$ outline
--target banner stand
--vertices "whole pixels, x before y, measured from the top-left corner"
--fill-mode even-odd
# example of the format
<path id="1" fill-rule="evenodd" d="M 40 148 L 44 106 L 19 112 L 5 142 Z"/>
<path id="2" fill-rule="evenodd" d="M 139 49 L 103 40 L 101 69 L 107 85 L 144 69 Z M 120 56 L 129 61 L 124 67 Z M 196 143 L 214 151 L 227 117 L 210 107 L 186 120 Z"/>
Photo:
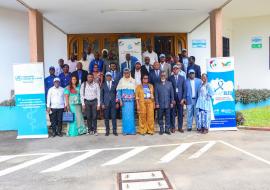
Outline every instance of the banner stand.
<path id="1" fill-rule="evenodd" d="M 236 123 L 235 99 L 234 80 L 234 57 L 219 57 L 217 58 L 212 58 L 207 61 L 207 69 L 208 81 L 211 86 L 214 93 L 212 97 L 213 111 L 215 119 L 211 121 L 210 131 L 233 130 L 237 130 Z"/>
<path id="2" fill-rule="evenodd" d="M 45 90 L 44 87 L 44 76 L 43 63 L 27 63 L 25 64 L 17 64 L 13 65 L 14 84 L 15 92 L 15 98 L 16 106 L 19 112 L 16 116 L 16 124 L 18 127 L 18 134 L 17 139 L 36 138 L 48 138 L 48 132 L 46 116 Z"/>

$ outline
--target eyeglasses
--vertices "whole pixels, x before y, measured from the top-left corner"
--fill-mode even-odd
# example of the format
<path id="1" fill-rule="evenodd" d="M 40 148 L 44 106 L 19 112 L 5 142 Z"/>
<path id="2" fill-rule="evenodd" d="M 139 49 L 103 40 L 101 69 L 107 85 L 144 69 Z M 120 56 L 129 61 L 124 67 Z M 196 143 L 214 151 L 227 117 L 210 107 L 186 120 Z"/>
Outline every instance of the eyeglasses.
<path id="1" fill-rule="evenodd" d="M 148 77 L 146 78 L 142 78 L 144 79 L 148 79 Z"/>

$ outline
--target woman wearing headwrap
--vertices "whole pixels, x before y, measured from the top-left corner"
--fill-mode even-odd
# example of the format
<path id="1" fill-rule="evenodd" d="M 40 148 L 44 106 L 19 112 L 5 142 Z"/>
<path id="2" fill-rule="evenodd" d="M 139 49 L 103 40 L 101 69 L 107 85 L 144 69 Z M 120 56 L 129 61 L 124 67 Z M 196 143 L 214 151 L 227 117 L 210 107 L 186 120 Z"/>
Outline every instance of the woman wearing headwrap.
<path id="1" fill-rule="evenodd" d="M 135 120 L 135 113 L 134 109 L 135 99 L 135 80 L 131 77 L 130 72 L 130 70 L 126 68 L 124 71 L 124 75 L 122 79 L 120 80 L 118 85 L 117 88 L 117 102 L 119 102 L 121 107 L 122 107 L 122 131 L 123 135 L 135 135 L 136 133 Z"/>

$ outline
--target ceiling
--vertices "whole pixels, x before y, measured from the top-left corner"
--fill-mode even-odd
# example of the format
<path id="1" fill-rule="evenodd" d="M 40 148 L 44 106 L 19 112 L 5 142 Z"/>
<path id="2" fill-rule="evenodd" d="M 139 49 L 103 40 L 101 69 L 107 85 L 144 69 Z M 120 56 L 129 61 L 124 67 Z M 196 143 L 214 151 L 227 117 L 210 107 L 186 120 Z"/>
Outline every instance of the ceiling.
<path id="1" fill-rule="evenodd" d="M 238 18 L 253 17 L 270 15 L 270 0 L 253 0 L 255 1 L 247 0 L 232 0 L 223 10 L 223 12 L 224 16 L 233 19 Z"/>
<path id="2" fill-rule="evenodd" d="M 206 18 L 208 17 L 210 11 L 223 5 L 228 0 L 23 0 L 24 3 L 33 8 L 40 10 L 47 19 L 64 31 L 69 34 L 84 33 L 117 33 L 140 32 L 189 32 Z M 231 18 L 248 17 L 266 15 L 270 15 L 270 0 L 258 0 L 254 1 L 240 0 L 232 0 L 224 9 L 224 16 Z M 22 5 L 15 0 L 0 0 L 0 7 L 4 7 L 23 11 L 27 11 Z"/>
<path id="3" fill-rule="evenodd" d="M 194 1 L 188 0 L 23 0 L 24 3 L 33 8 L 41 11 L 46 18 L 67 33 L 109 33 L 142 32 L 188 32 L 190 31 L 207 17 L 209 12 L 214 9 L 222 5 L 228 0 L 198 0 Z M 1 3 L 4 0 L 0 0 Z"/>

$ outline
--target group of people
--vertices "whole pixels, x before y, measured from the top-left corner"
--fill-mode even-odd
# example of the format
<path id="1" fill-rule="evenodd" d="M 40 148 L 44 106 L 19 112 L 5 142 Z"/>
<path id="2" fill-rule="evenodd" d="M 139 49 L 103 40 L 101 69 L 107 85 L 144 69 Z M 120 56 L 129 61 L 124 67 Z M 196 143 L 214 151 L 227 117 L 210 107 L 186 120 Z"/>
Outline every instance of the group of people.
<path id="1" fill-rule="evenodd" d="M 104 116 L 104 122 L 106 129 L 106 136 L 110 135 L 110 118 L 112 125 L 112 132 L 117 137 L 117 114 L 121 109 L 122 117 L 122 135 L 135 135 L 137 132 L 142 135 L 153 135 L 155 132 L 155 118 L 158 118 L 159 131 L 159 135 L 175 133 L 177 131 L 184 133 L 183 127 L 184 107 L 186 107 L 187 127 L 187 131 L 191 131 L 194 118 L 197 131 L 201 133 L 207 133 L 213 116 L 213 111 L 211 99 L 213 92 L 205 74 L 201 74 L 200 66 L 196 64 L 194 56 L 187 57 L 187 50 L 183 49 L 181 54 L 173 57 L 160 54 L 158 59 L 157 55 L 153 50 L 151 46 L 148 46 L 147 51 L 143 53 L 143 64 L 134 56 L 127 53 L 125 62 L 120 64 L 108 60 L 108 50 L 102 50 L 102 59 L 97 51 L 94 55 L 90 52 L 84 53 L 81 61 L 75 61 L 73 55 L 67 64 L 60 58 L 58 68 L 50 67 L 49 70 L 50 75 L 45 80 L 45 89 L 47 106 L 47 110 L 50 116 L 53 133 L 52 136 L 62 136 L 62 119 L 64 111 L 74 113 L 74 121 L 68 123 L 67 136 L 75 136 L 85 134 L 97 135 L 97 116 L 99 111 L 103 112 Z M 136 112 L 138 116 L 138 126 L 136 129 Z M 87 127 L 85 126 L 84 115 L 87 120 Z"/>

